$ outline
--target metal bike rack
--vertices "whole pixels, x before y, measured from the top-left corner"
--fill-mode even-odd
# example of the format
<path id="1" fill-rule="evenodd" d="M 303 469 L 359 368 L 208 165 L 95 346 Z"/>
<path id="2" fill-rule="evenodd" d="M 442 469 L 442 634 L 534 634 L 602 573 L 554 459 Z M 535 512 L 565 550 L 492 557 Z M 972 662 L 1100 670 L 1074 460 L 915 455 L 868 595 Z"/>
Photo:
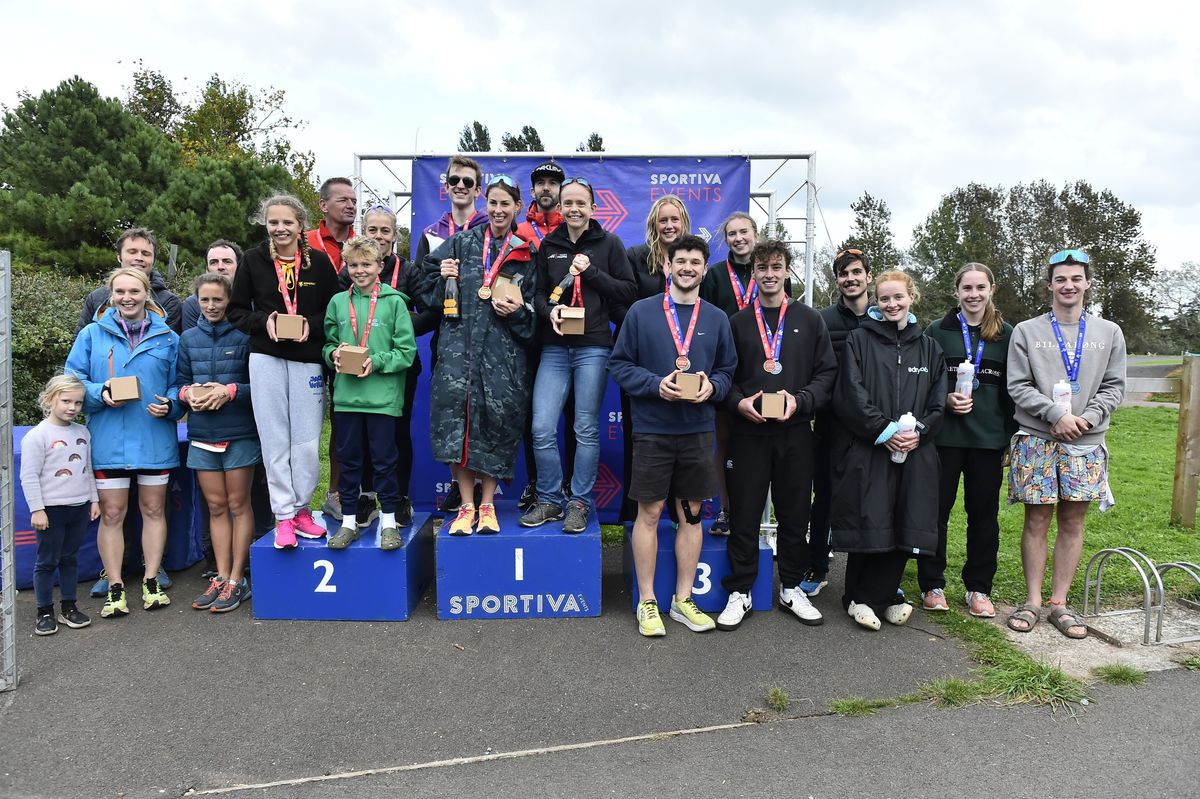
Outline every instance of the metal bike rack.
<path id="1" fill-rule="evenodd" d="M 1103 549 L 1091 558 L 1085 571 L 1083 613 L 1084 618 L 1111 617 L 1141 613 L 1144 617 L 1143 645 L 1150 645 L 1152 618 L 1156 615 L 1158 636 L 1155 643 L 1161 643 L 1162 618 L 1165 594 L 1159 571 L 1151 559 L 1139 551 L 1126 547 Z M 1143 600 L 1141 608 L 1100 612 L 1102 573 L 1107 562 L 1113 555 L 1119 555 L 1131 564 L 1140 576 L 1143 587 Z M 1094 603 L 1088 608 L 1093 585 L 1095 589 Z M 1091 577 L 1095 566 L 1095 578 Z"/>
<path id="2" fill-rule="evenodd" d="M 1164 564 L 1157 568 L 1160 586 L 1162 576 L 1172 570 L 1183 571 L 1200 585 L 1200 566 L 1194 563 L 1181 561 Z M 1162 615 L 1160 612 L 1155 644 L 1179 644 L 1200 641 L 1200 634 L 1166 640 L 1162 640 Z M 1194 609 L 1200 610 L 1200 604 L 1187 600 L 1181 599 L 1185 604 Z"/>

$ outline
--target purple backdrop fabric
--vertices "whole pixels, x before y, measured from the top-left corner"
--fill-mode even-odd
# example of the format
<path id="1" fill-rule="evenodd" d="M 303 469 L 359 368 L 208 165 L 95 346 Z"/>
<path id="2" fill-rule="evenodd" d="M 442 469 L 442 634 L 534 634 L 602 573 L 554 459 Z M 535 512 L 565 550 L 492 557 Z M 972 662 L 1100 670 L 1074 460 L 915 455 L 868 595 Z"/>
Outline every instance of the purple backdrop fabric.
<path id="1" fill-rule="evenodd" d="M 569 177 L 587 178 L 596 193 L 595 219 L 608 231 L 616 233 L 628 247 L 645 242 L 645 220 L 654 201 L 668 193 L 679 197 L 689 210 L 693 233 L 708 238 L 714 263 L 726 257 L 724 243 L 716 238 L 719 225 L 731 212 L 749 209 L 750 187 L 750 161 L 738 156 L 718 158 L 672 157 L 643 158 L 582 156 L 555 158 Z M 424 369 L 419 379 L 413 429 L 415 463 L 410 494 L 417 509 L 432 510 L 449 489 L 449 469 L 433 460 L 428 433 L 429 337 L 419 342 Z M 602 523 L 615 523 L 620 509 L 623 448 L 619 391 L 610 380 L 600 415 L 601 460 L 593 496 Z M 446 159 L 418 158 L 413 163 L 412 205 L 413 257 L 420 232 L 449 209 L 443 178 Z M 512 177 L 528 201 L 531 172 L 543 159 L 493 157 L 480 159 L 486 185 L 493 176 L 503 174 Z M 515 500 L 526 483 L 523 453 L 518 459 L 513 484 L 501 487 L 502 499 Z M 705 516 L 712 516 L 713 508 L 706 505 Z M 485 207 L 480 197 L 477 208 Z"/>

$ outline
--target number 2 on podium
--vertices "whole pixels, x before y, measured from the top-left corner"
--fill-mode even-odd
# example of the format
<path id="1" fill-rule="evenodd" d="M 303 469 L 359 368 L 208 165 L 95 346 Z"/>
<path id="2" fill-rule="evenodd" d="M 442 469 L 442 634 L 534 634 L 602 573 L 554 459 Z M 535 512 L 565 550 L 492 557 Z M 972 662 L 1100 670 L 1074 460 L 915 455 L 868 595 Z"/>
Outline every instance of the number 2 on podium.
<path id="1" fill-rule="evenodd" d="M 338 587 L 330 582 L 333 576 L 334 570 L 333 562 L 323 559 L 313 562 L 313 569 L 323 569 L 324 573 L 322 578 L 314 590 L 314 592 L 321 593 L 336 593 Z"/>

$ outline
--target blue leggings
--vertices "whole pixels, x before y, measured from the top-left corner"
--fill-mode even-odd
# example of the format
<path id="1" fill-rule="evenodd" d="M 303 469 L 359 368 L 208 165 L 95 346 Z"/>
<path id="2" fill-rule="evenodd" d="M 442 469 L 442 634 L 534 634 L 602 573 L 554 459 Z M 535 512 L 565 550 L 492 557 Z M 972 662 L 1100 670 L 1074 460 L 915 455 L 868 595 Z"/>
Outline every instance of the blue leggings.
<path id="1" fill-rule="evenodd" d="M 37 532 L 37 553 L 34 571 L 34 584 L 37 607 L 46 607 L 53 604 L 53 592 L 54 572 L 58 570 L 61 596 L 63 601 L 75 601 L 78 578 L 77 567 L 77 553 L 90 522 L 90 502 L 72 506 L 49 506 L 44 509 L 50 522 L 47 530 Z"/>

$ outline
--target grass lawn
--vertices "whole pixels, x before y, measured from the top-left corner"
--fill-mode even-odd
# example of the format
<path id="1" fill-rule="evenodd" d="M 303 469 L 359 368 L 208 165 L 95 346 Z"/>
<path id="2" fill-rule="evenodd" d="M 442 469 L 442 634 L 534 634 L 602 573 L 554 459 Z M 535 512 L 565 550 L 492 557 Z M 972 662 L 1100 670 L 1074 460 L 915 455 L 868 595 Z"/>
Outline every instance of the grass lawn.
<path id="1" fill-rule="evenodd" d="M 1175 409 L 1130 407 L 1117 410 L 1107 436 L 1110 458 L 1110 485 L 1117 504 L 1104 514 L 1094 504 L 1087 517 L 1084 552 L 1071 595 L 1071 602 L 1082 603 L 1084 570 L 1089 559 L 1102 548 L 1125 546 L 1141 551 L 1157 563 L 1181 560 L 1200 561 L 1200 532 L 1172 527 L 1168 524 L 1174 468 L 1174 454 L 1178 415 Z M 1020 552 L 1023 506 L 1006 504 L 1006 486 L 1002 492 L 1000 517 L 1001 543 L 993 594 L 997 600 L 1018 605 L 1026 598 Z M 951 603 L 961 603 L 964 591 L 960 576 L 965 556 L 965 516 L 960 501 L 950 518 L 948 544 L 947 593 Z M 1141 597 L 1141 580 L 1123 559 L 1112 559 L 1105 567 L 1102 599 L 1106 607 L 1120 597 Z M 917 593 L 915 563 L 910 563 L 905 588 Z M 1173 574 L 1167 578 L 1178 589 L 1187 584 Z M 1048 564 L 1044 595 L 1048 597 L 1050 568 Z"/>

